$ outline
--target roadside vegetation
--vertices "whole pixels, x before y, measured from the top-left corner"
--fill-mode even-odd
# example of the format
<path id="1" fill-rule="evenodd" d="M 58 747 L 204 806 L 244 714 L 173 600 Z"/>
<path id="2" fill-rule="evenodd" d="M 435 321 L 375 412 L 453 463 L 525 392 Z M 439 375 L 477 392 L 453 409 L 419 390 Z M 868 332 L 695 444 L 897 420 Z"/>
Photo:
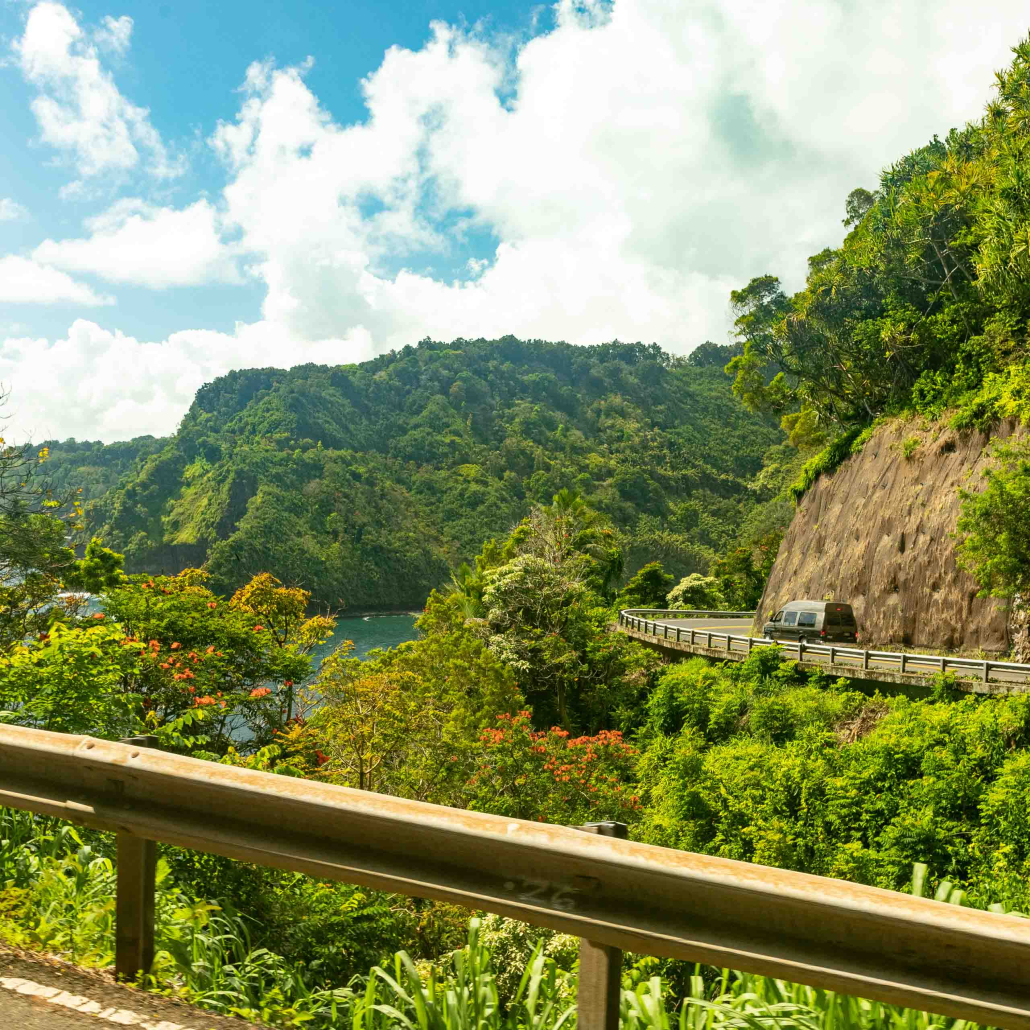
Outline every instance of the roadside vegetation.
<path id="1" fill-rule="evenodd" d="M 878 191 L 850 194 L 845 244 L 811 258 L 807 288 L 789 299 L 769 276 L 733 294 L 742 348 L 703 346 L 684 362 L 638 344 L 580 348 L 513 340 L 421 344 L 356 367 L 237 372 L 203 388 L 175 438 L 107 449 L 73 443 L 41 449 L 0 446 L 0 718 L 10 723 L 115 738 L 150 732 L 169 750 L 203 759 L 506 816 L 566 824 L 619 819 L 635 840 L 829 876 L 1003 912 L 1030 912 L 1030 697 L 961 697 L 945 676 L 924 701 L 861 693 L 761 648 L 736 666 L 697 659 L 671 666 L 610 625 L 619 607 L 753 608 L 796 500 L 864 443 L 878 419 L 909 410 L 984 431 L 1002 417 L 1027 421 L 1030 202 L 1020 184 L 1030 133 L 1030 44 L 1020 44 L 982 121 L 933 142 L 884 171 Z M 506 920 L 165 847 L 159 860 L 158 958 L 148 987 L 281 1026 L 557 1029 L 574 1021 L 575 948 L 571 940 Z M 7 810 L 0 813 L 0 932 L 9 942 L 104 967 L 112 958 L 114 850 L 110 837 Z M 751 976 L 631 955 L 623 987 L 624 1027 L 950 1028 L 955 1022 Z M 958 552 L 985 590 L 1020 606 L 1030 594 L 1030 458 L 1015 442 L 965 497 Z M 417 640 L 355 660 L 345 643 L 316 668 L 311 654 L 333 631 L 332 608 L 406 604 L 424 602 Z"/>
<path id="2" fill-rule="evenodd" d="M 431 593 L 419 622 L 420 639 L 357 661 L 342 647 L 314 671 L 308 652 L 332 622 L 307 613 L 307 597 L 263 575 L 228 598 L 213 593 L 196 569 L 171 577 L 117 577 L 118 556 L 93 547 L 114 582 L 103 590 L 104 618 L 52 608 L 50 628 L 33 639 L 8 640 L 0 662 L 0 704 L 8 721 L 112 737 L 152 731 L 166 748 L 200 758 L 514 817 L 570 824 L 607 819 L 625 821 L 634 839 L 905 890 L 918 862 L 929 867 L 921 882 L 968 905 L 1029 910 L 1030 698 L 956 699 L 947 680 L 928 701 L 866 696 L 762 650 L 734 667 L 695 659 L 672 667 L 608 625 L 620 604 L 663 605 L 672 579 L 654 564 L 617 590 L 622 559 L 609 523 L 567 491 L 532 512 L 504 541 L 490 541 L 447 589 Z M 555 1026 L 574 1001 L 575 948 L 566 940 L 493 917 L 471 927 L 463 910 L 295 876 L 170 847 L 161 849 L 158 958 L 151 986 L 218 1009 L 289 1026 L 404 1026 L 417 990 L 438 1001 L 451 988 L 491 1026 Z M 103 967 L 113 950 L 113 842 L 110 837 L 7 811 L 0 834 L 0 930 L 8 941 Z M 741 1025 L 794 1012 L 823 1026 L 838 1018 L 931 1024 L 926 1018 L 769 981 L 640 957 L 628 964 L 624 1001 L 626 1025 Z M 731 595 L 733 578 L 678 583 L 682 594 Z M 450 1016 L 453 1027 L 479 1025 L 472 1016 Z"/>

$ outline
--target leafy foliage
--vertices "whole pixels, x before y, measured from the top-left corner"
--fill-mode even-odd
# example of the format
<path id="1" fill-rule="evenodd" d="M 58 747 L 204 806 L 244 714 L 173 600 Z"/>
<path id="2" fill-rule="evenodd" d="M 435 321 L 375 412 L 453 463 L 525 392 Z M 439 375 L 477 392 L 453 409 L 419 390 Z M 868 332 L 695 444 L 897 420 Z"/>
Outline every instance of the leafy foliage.
<path id="1" fill-rule="evenodd" d="M 726 601 L 722 593 L 719 580 L 713 576 L 702 576 L 696 573 L 684 578 L 669 592 L 667 599 L 668 606 L 673 609 L 726 610 Z"/>
<path id="2" fill-rule="evenodd" d="M 751 415 L 737 404 L 720 369 L 735 349 L 712 347 L 709 361 L 672 358 L 655 346 L 616 343 L 586 347 L 505 338 L 498 340 L 425 341 L 360 365 L 236 371 L 200 389 L 176 436 L 157 444 L 140 442 L 132 468 L 126 467 L 127 445 L 115 445 L 118 486 L 96 472 L 106 452 L 91 445 L 51 445 L 64 483 L 83 479 L 88 523 L 109 545 L 125 553 L 130 571 L 175 571 L 207 563 L 216 592 L 230 593 L 259 573 L 268 572 L 287 585 L 309 588 L 316 601 L 336 609 L 413 607 L 477 553 L 485 536 L 504 534 L 533 508 L 570 486 L 622 536 L 628 574 L 657 557 L 675 577 L 706 570 L 714 554 L 726 547 L 755 501 L 744 482 L 761 468 L 763 453 L 781 438 L 768 419 Z"/>
<path id="3" fill-rule="evenodd" d="M 619 594 L 616 603 L 618 608 L 666 608 L 668 594 L 675 581 L 674 577 L 665 573 L 660 562 L 651 562 L 644 566 L 632 577 Z"/>
<path id="4" fill-rule="evenodd" d="M 0 436 L 0 656 L 30 635 L 45 632 L 56 618 L 75 619 L 85 606 L 81 595 L 64 591 L 91 591 L 113 585 L 121 576 L 122 556 L 102 547 L 97 539 L 89 542 L 84 560 L 79 561 L 67 543 L 70 533 L 81 528 L 82 510 L 78 494 L 56 494 L 45 470 L 50 455 L 46 446 L 35 453 L 31 448 L 8 445 Z M 5 398 L 0 391 L 0 405 Z"/>
<path id="5" fill-rule="evenodd" d="M 829 685 L 821 673 L 811 674 L 765 650 L 733 668 L 719 668 L 695 658 L 665 672 L 648 702 L 648 721 L 642 736 L 638 789 L 644 814 L 634 835 L 649 842 L 902 890 L 914 863 L 923 862 L 982 907 L 995 904 L 1026 911 L 1030 903 L 1030 837 L 1024 813 L 1030 787 L 1025 750 L 1030 739 L 1030 699 L 1024 696 L 986 700 L 922 701 L 866 695 L 849 690 L 845 681 Z"/>
<path id="6" fill-rule="evenodd" d="M 1026 516 L 1030 508 L 1030 447 L 1024 444 L 1000 445 L 995 448 L 996 465 L 983 471 L 985 485 L 981 491 L 962 491 L 962 510 L 956 528 L 962 539 L 957 550 L 958 561 L 974 574 L 981 588 L 981 595 L 1017 599 L 1024 605 L 1030 600 L 1030 519 Z"/>
<path id="7" fill-rule="evenodd" d="M 856 190 L 848 197 L 846 224 L 852 228 L 842 247 L 810 257 L 806 288 L 789 298 L 773 275 L 758 277 L 732 295 L 743 352 L 729 361 L 735 392 L 751 409 L 785 411 L 792 441 L 841 434 L 908 407 L 937 418 L 948 406 L 966 409 L 958 424 L 984 426 L 989 420 L 1010 415 L 1024 417 L 1030 299 L 1027 283 L 1030 201 L 1023 181 L 1030 142 L 1030 39 L 1014 47 L 1012 64 L 996 76 L 996 94 L 980 120 L 927 144 L 883 171 L 877 191 Z M 767 382 L 768 365 L 777 373 Z"/>
<path id="8" fill-rule="evenodd" d="M 601 731 L 598 735 L 573 738 L 561 727 L 534 731 L 528 710 L 514 715 L 500 714 L 494 727 L 484 730 L 481 736 L 482 747 L 465 790 L 465 807 L 507 816 L 563 824 L 603 820 L 629 821 L 636 818 L 640 800 L 631 790 L 635 752 L 618 731 Z"/>

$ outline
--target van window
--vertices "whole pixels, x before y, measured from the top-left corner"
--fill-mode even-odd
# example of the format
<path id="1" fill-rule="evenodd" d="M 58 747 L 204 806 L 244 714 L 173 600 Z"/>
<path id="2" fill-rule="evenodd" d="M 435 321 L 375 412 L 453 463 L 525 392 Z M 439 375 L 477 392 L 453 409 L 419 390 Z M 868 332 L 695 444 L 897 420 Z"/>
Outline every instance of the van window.
<path id="1" fill-rule="evenodd" d="M 840 615 L 842 625 L 850 627 L 854 627 L 856 624 L 855 616 L 849 612 L 845 612 Z"/>
<path id="2" fill-rule="evenodd" d="M 797 612 L 787 612 L 784 616 L 784 624 L 788 626 L 794 626 L 797 622 Z"/>
<path id="3" fill-rule="evenodd" d="M 799 616 L 797 625 L 801 626 L 814 627 L 816 624 L 816 613 L 812 612 L 802 612 Z"/>
<path id="4" fill-rule="evenodd" d="M 772 616 L 771 621 L 775 623 L 781 621 L 783 617 L 783 611 L 781 610 Z"/>
<path id="5" fill-rule="evenodd" d="M 838 626 L 842 625 L 840 613 L 834 612 L 830 613 L 827 613 L 826 620 L 826 624 L 833 626 Z"/>

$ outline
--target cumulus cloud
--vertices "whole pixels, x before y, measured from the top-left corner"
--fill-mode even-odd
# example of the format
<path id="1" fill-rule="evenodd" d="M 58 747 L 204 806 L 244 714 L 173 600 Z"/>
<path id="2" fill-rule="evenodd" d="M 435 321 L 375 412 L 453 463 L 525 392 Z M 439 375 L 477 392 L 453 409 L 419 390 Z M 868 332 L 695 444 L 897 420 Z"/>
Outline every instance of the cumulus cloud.
<path id="1" fill-rule="evenodd" d="M 100 27 L 94 32 L 93 37 L 98 46 L 118 54 L 124 54 L 129 48 L 133 26 L 133 19 L 127 15 L 116 18 L 109 15 L 102 19 Z"/>
<path id="2" fill-rule="evenodd" d="M 24 80 L 38 91 L 31 105 L 43 141 L 73 157 L 77 173 L 85 179 L 105 173 L 124 173 L 139 168 L 159 179 L 169 179 L 183 172 L 183 163 L 171 155 L 156 129 L 151 125 L 147 109 L 136 106 L 121 94 L 109 71 L 103 67 L 96 47 L 65 5 L 53 2 L 38 2 L 29 13 L 23 35 L 12 46 Z M 100 33 L 105 43 L 117 50 L 127 48 L 132 20 L 107 18 Z"/>
<path id="3" fill-rule="evenodd" d="M 268 325 L 240 326 L 233 335 L 206 330 L 180 331 L 159 342 L 146 342 L 80 318 L 73 323 L 64 339 L 52 340 L 28 336 L 6 339 L 0 346 L 0 380 L 11 389 L 5 412 L 18 439 L 66 438 L 125 439 L 139 435 L 169 432 L 178 423 L 201 385 L 234 368 L 291 364 L 301 360 L 331 364 L 373 356 L 369 337 L 357 331 L 345 339 L 308 342 L 302 352 L 292 353 L 278 332 Z"/>
<path id="4" fill-rule="evenodd" d="M 161 288 L 219 282 L 237 283 L 242 280 L 232 257 L 232 249 L 221 241 L 217 212 L 209 202 L 202 199 L 181 210 L 156 207 L 137 198 L 120 201 L 100 215 L 86 221 L 89 237 L 78 239 L 46 240 L 37 247 L 33 255 L 36 260 L 70 271 L 92 273 L 110 281 Z"/>
<path id="5" fill-rule="evenodd" d="M 63 272 L 17 255 L 0 256 L 0 302 L 7 303 L 47 304 L 68 303 L 89 306 L 114 304 L 113 298 L 96 294 L 89 286 L 77 281 Z M 0 345 L 0 355 L 5 354 L 8 340 Z"/>
<path id="6" fill-rule="evenodd" d="M 7 221 L 21 220 L 28 217 L 28 213 L 27 209 L 10 198 L 0 198 L 0 222 Z"/>
<path id="7" fill-rule="evenodd" d="M 696 5 L 690 12 L 671 0 L 561 1 L 554 28 L 523 45 L 512 64 L 489 40 L 439 24 L 418 52 L 394 47 L 363 85 L 369 118 L 360 125 L 338 126 L 296 70 L 252 65 L 237 121 L 219 126 L 211 141 L 233 176 L 224 193 L 227 223 L 236 226 L 268 288 L 263 315 L 303 341 L 361 324 L 384 349 L 423 335 L 488 335 L 505 332 L 591 342 L 607 337 L 654 339 L 677 351 L 726 334 L 728 291 L 755 274 L 774 271 L 798 286 L 807 255 L 840 240 L 844 196 L 857 184 L 874 185 L 880 167 L 938 132 L 977 116 L 986 97 L 993 69 L 1023 30 L 1021 5 L 1012 0 L 994 6 L 989 24 L 957 0 L 942 5 L 920 0 L 899 13 L 892 2 L 877 0 L 851 13 L 826 0 L 772 6 L 747 0 Z M 440 224 L 459 215 L 469 227 L 490 230 L 501 241 L 488 268 L 474 262 L 464 282 L 420 272 L 415 253 L 456 246 Z M 953 55 L 967 74 L 955 81 Z"/>
<path id="8" fill-rule="evenodd" d="M 362 84 L 368 115 L 360 124 L 341 125 L 308 86 L 304 67 L 278 68 L 268 60 L 249 67 L 236 119 L 217 125 L 209 142 L 225 166 L 226 186 L 218 197 L 175 209 L 125 201 L 88 225 L 84 239 L 43 242 L 34 256 L 62 269 L 157 287 L 231 276 L 236 259 L 266 287 L 260 321 L 228 335 L 192 331 L 145 345 L 84 322 L 55 344 L 73 369 L 76 347 L 92 353 L 88 382 L 121 369 L 128 353 L 142 392 L 131 408 L 89 389 L 76 398 L 75 425 L 92 416 L 107 435 L 171 430 L 198 383 L 228 368 L 322 360 L 347 361 L 422 338 L 514 334 L 589 343 L 615 338 L 651 340 L 683 353 L 707 338 L 726 339 L 729 290 L 766 271 L 800 286 L 807 256 L 841 240 L 844 198 L 854 186 L 874 187 L 881 166 L 981 112 L 996 68 L 1026 31 L 1024 4 L 997 0 L 988 13 L 958 0 L 873 0 L 856 7 L 825 0 L 772 4 L 751 0 L 558 0 L 552 27 L 519 46 L 438 23 L 418 50 L 393 47 Z M 130 168 L 161 153 L 156 132 L 119 93 L 77 24 L 64 8 L 51 3 L 34 7 L 18 51 L 26 77 L 73 115 L 84 110 L 76 90 L 109 99 L 110 118 L 69 117 L 76 131 L 52 137 L 85 156 L 110 137 L 110 168 Z M 9 342 L 0 346 L 10 378 L 32 378 L 17 371 L 28 351 Z M 462 242 L 470 237 L 497 241 L 487 258 Z M 162 386 L 169 354 L 178 368 L 176 389 Z M 50 408 L 60 420 L 71 408 L 56 397 Z"/>

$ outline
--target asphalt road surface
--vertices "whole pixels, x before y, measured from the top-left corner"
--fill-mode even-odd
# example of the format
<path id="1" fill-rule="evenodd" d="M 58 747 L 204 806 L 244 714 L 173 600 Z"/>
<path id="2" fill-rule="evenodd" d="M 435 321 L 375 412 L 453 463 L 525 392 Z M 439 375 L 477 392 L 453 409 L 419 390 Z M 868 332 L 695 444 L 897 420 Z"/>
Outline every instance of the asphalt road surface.
<path id="1" fill-rule="evenodd" d="M 743 636 L 749 635 L 752 622 L 751 618 L 717 618 L 713 619 L 691 618 L 683 619 L 668 619 L 658 620 L 658 625 L 665 625 L 690 629 L 718 631 Z"/>

